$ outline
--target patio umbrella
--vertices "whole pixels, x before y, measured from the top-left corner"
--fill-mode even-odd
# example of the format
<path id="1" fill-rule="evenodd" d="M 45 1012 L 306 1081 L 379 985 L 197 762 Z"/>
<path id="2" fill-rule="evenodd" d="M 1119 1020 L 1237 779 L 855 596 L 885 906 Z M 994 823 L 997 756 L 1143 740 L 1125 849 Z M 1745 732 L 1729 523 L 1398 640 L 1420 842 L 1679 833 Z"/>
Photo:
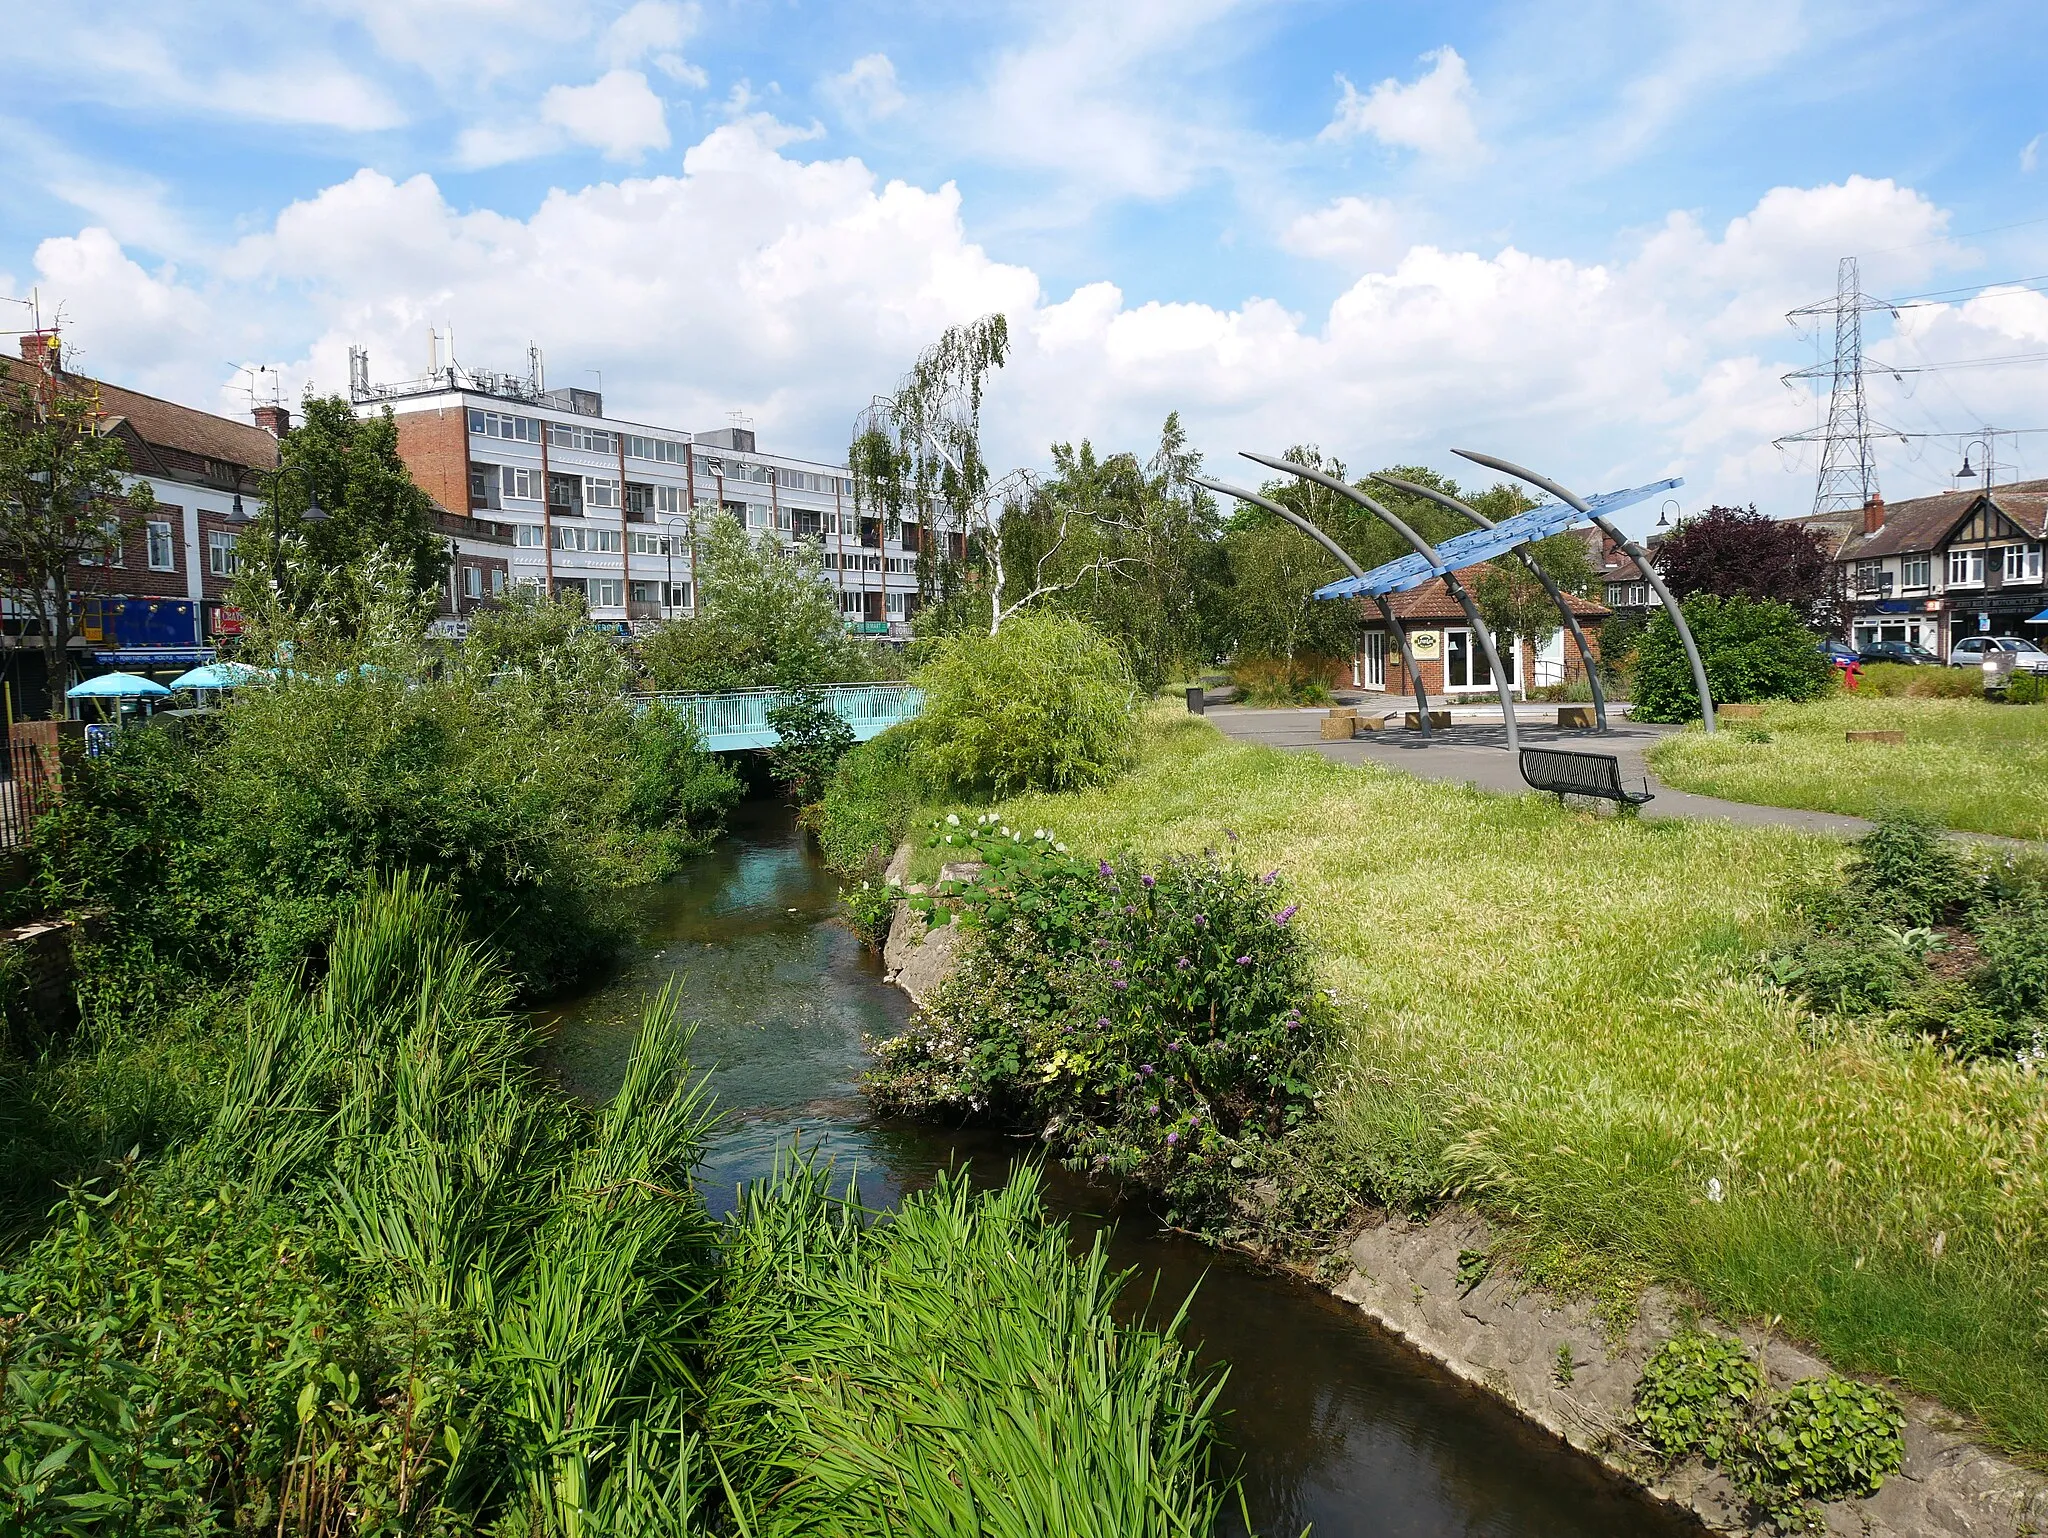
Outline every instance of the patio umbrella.
<path id="1" fill-rule="evenodd" d="M 159 697 L 168 695 L 171 691 L 163 685 L 141 676 L 123 672 L 112 672 L 80 682 L 67 691 L 67 698 L 90 698 L 105 699 Z"/>
<path id="2" fill-rule="evenodd" d="M 172 690 L 225 690 L 261 680 L 269 676 L 264 671 L 245 664 L 229 661 L 221 661 L 196 667 L 174 679 L 168 687 Z"/>

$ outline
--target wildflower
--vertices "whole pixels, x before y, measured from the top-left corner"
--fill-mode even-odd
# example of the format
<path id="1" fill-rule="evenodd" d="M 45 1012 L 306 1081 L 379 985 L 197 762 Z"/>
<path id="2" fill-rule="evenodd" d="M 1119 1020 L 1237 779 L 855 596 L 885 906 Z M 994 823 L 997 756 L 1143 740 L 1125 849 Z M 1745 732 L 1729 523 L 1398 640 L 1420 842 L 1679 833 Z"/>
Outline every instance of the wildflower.
<path id="1" fill-rule="evenodd" d="M 1059 842 L 1054 845 L 1057 852 L 1064 854 L 1069 852 L 1068 845 L 1063 842 Z"/>
<path id="2" fill-rule="evenodd" d="M 1147 1106 L 1148 1113 L 1155 1116 L 1159 1114 L 1160 1108 L 1158 1102 L 1150 1102 Z"/>
<path id="3" fill-rule="evenodd" d="M 1112 879 L 1115 873 L 1109 862 L 1102 860 L 1098 864 L 1099 874 L 1105 879 Z"/>
<path id="4" fill-rule="evenodd" d="M 1262 885 L 1266 885 L 1270 886 L 1276 880 L 1279 873 L 1277 867 L 1261 876 L 1259 879 Z"/>
<path id="5" fill-rule="evenodd" d="M 1111 1025 L 1111 1021 L 1109 1017 L 1098 1017 L 1097 1023 L 1098 1027 L 1107 1028 Z"/>
<path id="6" fill-rule="evenodd" d="M 946 823 L 950 826 L 959 826 L 959 819 L 957 813 L 948 813 L 945 819 Z"/>
<path id="7" fill-rule="evenodd" d="M 1718 1177 L 1710 1177 L 1707 1183 L 1707 1196 L 1710 1202 L 1721 1203 L 1724 1199 L 1724 1193 L 1722 1184 Z"/>
<path id="8" fill-rule="evenodd" d="M 1156 878 L 1152 875 L 1148 873 L 1141 876 L 1141 883 L 1145 888 L 1150 889 L 1156 885 Z"/>
<path id="9" fill-rule="evenodd" d="M 1208 927 L 1208 919 L 1206 914 L 1202 913 L 1198 913 L 1194 919 L 1194 924 L 1199 928 L 1204 928 Z"/>
<path id="10" fill-rule="evenodd" d="M 1226 828 L 1224 832 L 1226 839 L 1233 843 L 1238 841 L 1239 836 L 1236 831 Z"/>
<path id="11" fill-rule="evenodd" d="M 1185 970 L 1191 968 L 1191 962 L 1189 958 L 1185 956 L 1177 958 L 1176 965 L 1178 969 Z"/>
<path id="12" fill-rule="evenodd" d="M 1245 967 L 1252 964 L 1253 958 L 1248 955 L 1241 955 L 1236 958 L 1236 964 L 1241 967 Z"/>
<path id="13" fill-rule="evenodd" d="M 1127 991 L 1130 983 L 1123 979 L 1116 979 L 1113 984 L 1114 989 L 1120 992 Z"/>
<path id="14" fill-rule="evenodd" d="M 1151 1063 L 1141 1064 L 1139 1070 L 1141 1077 L 1149 1077 L 1155 1072 L 1154 1067 Z"/>
<path id="15" fill-rule="evenodd" d="M 1120 958 L 1111 958 L 1107 965 L 1113 970 L 1120 970 L 1124 964 Z"/>
<path id="16" fill-rule="evenodd" d="M 1275 916 L 1274 922 L 1280 927 L 1285 927 L 1298 911 L 1299 904 L 1291 904 Z"/>
<path id="17" fill-rule="evenodd" d="M 1170 1145 L 1177 1145 L 1179 1138 L 1178 1132 L 1169 1132 L 1166 1138 L 1166 1142 Z"/>

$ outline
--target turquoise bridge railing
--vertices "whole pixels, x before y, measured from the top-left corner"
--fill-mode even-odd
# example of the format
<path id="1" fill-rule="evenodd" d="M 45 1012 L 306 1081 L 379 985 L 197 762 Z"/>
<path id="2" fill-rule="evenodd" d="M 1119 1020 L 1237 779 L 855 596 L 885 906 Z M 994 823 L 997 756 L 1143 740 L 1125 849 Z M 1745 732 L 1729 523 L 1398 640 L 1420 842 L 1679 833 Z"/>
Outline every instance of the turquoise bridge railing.
<path id="1" fill-rule="evenodd" d="M 649 693 L 634 697 L 640 709 L 657 705 L 689 714 L 711 751 L 719 752 L 770 747 L 779 743 L 779 735 L 766 719 L 770 709 L 790 696 L 784 691 L 762 689 L 714 693 Z M 867 741 L 889 727 L 917 716 L 922 704 L 922 692 L 903 682 L 825 686 L 816 691 L 827 707 L 850 725 L 857 740 Z"/>

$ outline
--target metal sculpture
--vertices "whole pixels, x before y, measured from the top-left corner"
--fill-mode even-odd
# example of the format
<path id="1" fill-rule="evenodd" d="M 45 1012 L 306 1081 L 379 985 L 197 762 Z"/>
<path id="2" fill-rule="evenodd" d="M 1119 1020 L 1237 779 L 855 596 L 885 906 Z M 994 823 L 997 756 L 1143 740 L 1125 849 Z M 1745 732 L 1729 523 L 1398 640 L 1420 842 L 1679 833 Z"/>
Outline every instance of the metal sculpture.
<path id="1" fill-rule="evenodd" d="M 1607 508 L 1616 506 L 1620 494 L 1588 502 L 1559 484 L 1528 469 L 1499 458 L 1457 448 L 1453 452 L 1473 462 L 1514 477 L 1545 490 L 1584 515 L 1633 559 L 1655 591 L 1677 630 L 1699 694 L 1704 732 L 1711 734 L 1716 729 L 1715 713 L 1705 669 L 1693 636 L 1685 617 L 1643 547 L 1623 534 L 1606 515 Z M 1674 479 L 1657 488 L 1640 488 L 1644 496 L 1682 483 Z"/>
<path id="2" fill-rule="evenodd" d="M 1363 579 L 1366 573 L 1346 551 L 1312 522 L 1280 504 L 1261 495 L 1224 483 L 1187 475 L 1187 482 L 1213 492 L 1255 505 L 1281 518 L 1323 546 L 1356 578 Z M 1426 738 L 1432 734 L 1427 697 L 1405 628 L 1383 595 L 1370 595 L 1397 642 L 1415 694 L 1420 733 Z"/>
<path id="3" fill-rule="evenodd" d="M 1420 586 L 1432 576 L 1440 576 L 1465 614 L 1490 669 L 1502 707 L 1508 750 L 1513 755 L 1520 749 L 1511 687 L 1504 673 L 1491 633 L 1471 596 L 1439 551 L 1388 509 L 1340 479 L 1293 462 L 1242 451 L 1242 457 L 1326 487 L 1371 512 L 1408 543 L 1425 568 L 1425 574 L 1405 586 Z M 1495 529 L 1478 531 L 1463 540 L 1480 539 L 1503 532 L 1505 524 Z M 1330 589 L 1345 587 L 1342 582 L 1318 591 L 1317 596 L 1334 596 Z M 1363 585 L 1367 579 L 1363 574 L 1352 580 Z M 1512 548 L 1520 539 L 1512 539 L 1506 548 Z"/>
<path id="4" fill-rule="evenodd" d="M 1517 547 L 1513 552 L 1525 569 L 1538 580 L 1557 609 L 1578 650 L 1591 689 L 1597 731 L 1604 734 L 1608 729 L 1605 697 L 1596 658 L 1576 617 L 1554 579 L 1530 556 L 1525 548 Z M 1377 472 L 1370 479 L 1435 503 L 1470 520 L 1483 530 L 1496 529 L 1495 522 L 1461 500 L 1436 489 Z"/>

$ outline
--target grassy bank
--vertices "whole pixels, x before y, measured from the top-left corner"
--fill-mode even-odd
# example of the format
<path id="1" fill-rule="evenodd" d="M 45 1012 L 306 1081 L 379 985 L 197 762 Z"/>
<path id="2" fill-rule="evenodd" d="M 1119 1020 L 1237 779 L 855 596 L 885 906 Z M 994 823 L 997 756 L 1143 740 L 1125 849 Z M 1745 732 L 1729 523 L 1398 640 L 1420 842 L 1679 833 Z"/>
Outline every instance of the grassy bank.
<path id="1" fill-rule="evenodd" d="M 2041 1333 L 2048 1185 L 2048 1093 L 2010 1063 L 1961 1067 L 1932 1048 L 1841 1028 L 1829 1031 L 1752 975 L 1754 956 L 1780 929 L 1785 891 L 1838 869 L 1842 846 L 1798 835 L 1709 824 L 1591 820 L 1530 796 L 1513 800 L 1229 742 L 1202 723 L 1161 713 L 1150 719 L 1139 769 L 1113 786 L 1068 796 L 1019 798 L 997 808 L 1015 827 L 1050 827 L 1077 849 L 1134 848 L 1146 854 L 1224 846 L 1226 828 L 1251 866 L 1284 869 L 1345 1017 L 1326 1114 L 1362 1159 L 1380 1198 L 1409 1206 L 1464 1194 L 1521 1223 L 1524 1262 L 1539 1278 L 1599 1287 L 1663 1276 L 1740 1317 L 1777 1317 L 1845 1368 L 1885 1373 L 1977 1417 L 1997 1440 L 2037 1462 L 2048 1461 L 2048 1348 Z"/>
<path id="2" fill-rule="evenodd" d="M 1919 810 L 1948 828 L 2030 839 L 2048 838 L 2048 710 L 1968 699 L 1874 698 L 1842 694 L 1809 704 L 1768 704 L 1759 723 L 1727 723 L 1711 738 L 1692 730 L 1653 748 L 1649 763 L 1666 782 L 1677 788 L 1745 802 L 1872 816 L 1887 810 Z M 1849 730 L 1904 730 L 1904 745 L 1846 742 Z"/>

